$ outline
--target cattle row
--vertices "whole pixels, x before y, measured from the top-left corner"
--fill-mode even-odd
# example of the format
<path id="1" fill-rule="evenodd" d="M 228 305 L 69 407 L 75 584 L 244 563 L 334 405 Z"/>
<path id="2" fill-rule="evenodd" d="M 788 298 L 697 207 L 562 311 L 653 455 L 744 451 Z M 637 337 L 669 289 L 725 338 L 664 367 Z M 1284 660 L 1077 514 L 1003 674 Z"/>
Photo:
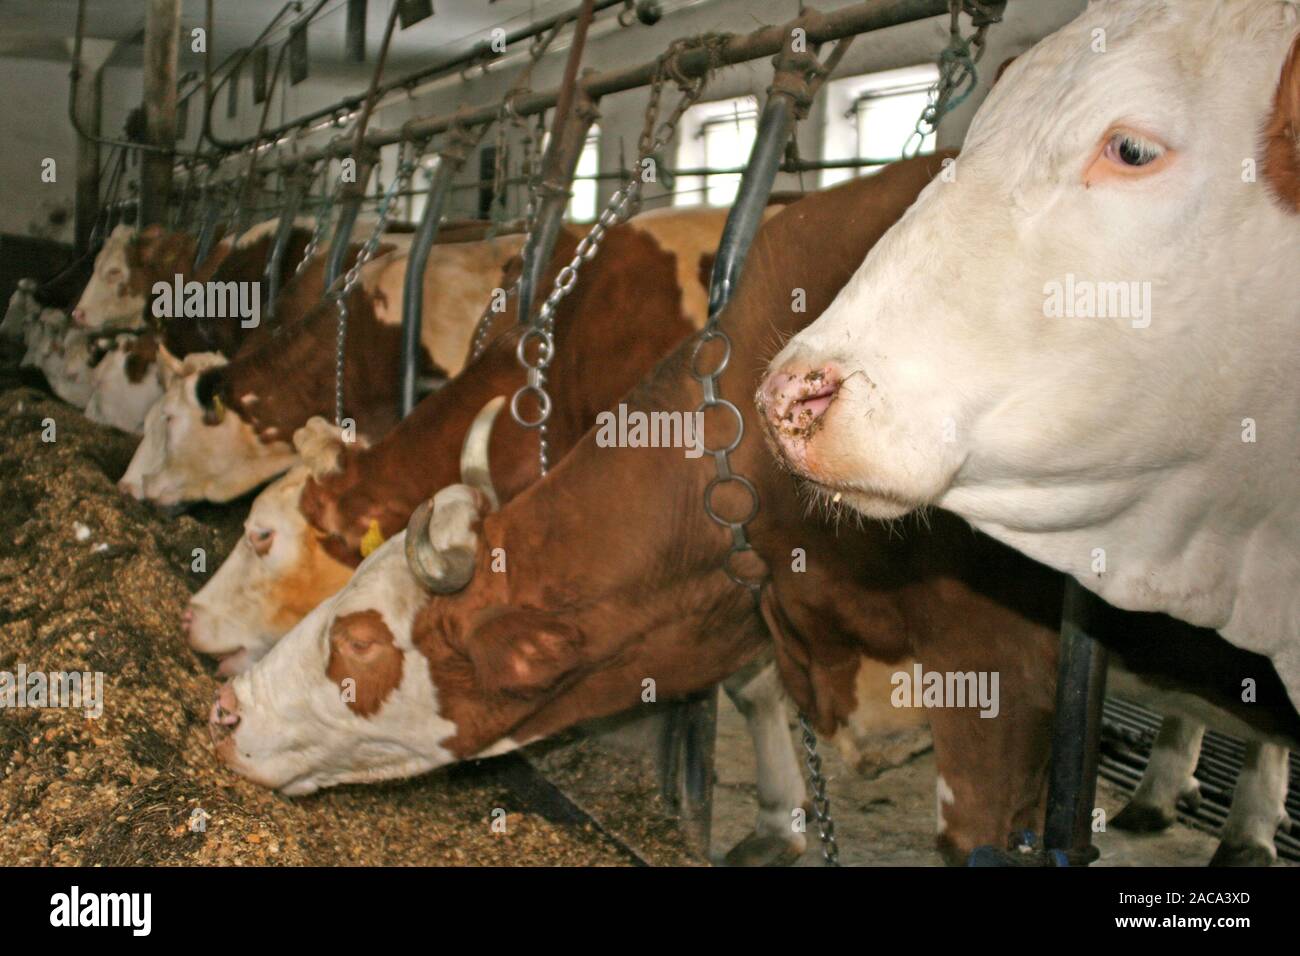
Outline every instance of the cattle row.
<path id="1" fill-rule="evenodd" d="M 524 381 L 512 285 L 523 236 L 480 237 L 481 226 L 445 232 L 425 271 L 420 363 L 426 380 L 443 382 L 402 419 L 396 387 L 407 236 L 388 235 L 351 293 L 342 385 L 347 422 L 334 423 L 336 309 L 323 296 L 324 257 L 303 258 L 314 223 L 295 223 L 274 300 L 255 327 L 195 313 L 154 321 L 158 282 L 255 282 L 265 274 L 275 222 L 223 240 L 196 266 L 194 238 L 156 228 L 114 231 L 70 316 L 37 306 L 30 286 L 16 292 L 4 325 L 59 394 L 95 420 L 144 434 L 120 488 L 161 508 L 233 500 L 257 488 L 239 544 L 193 600 L 178 630 L 226 676 L 209 718 L 217 757 L 235 772 L 292 796 L 343 783 L 398 778 L 528 744 L 583 721 L 638 708 L 647 678 L 665 700 L 723 684 L 746 718 L 758 756 L 758 822 L 731 862 L 785 863 L 805 848 L 790 820 L 807 799 L 783 709 L 786 694 L 820 733 L 835 734 L 863 709 L 886 712 L 899 674 L 996 675 L 996 707 L 927 706 L 936 755 L 939 845 L 951 861 L 1042 823 L 1056 680 L 1057 635 L 1067 574 L 1108 600 L 1094 634 L 1114 651 L 1111 685 L 1169 714 L 1141 787 L 1114 825 L 1159 830 L 1197 790 L 1193 772 L 1206 722 L 1248 738 L 1248 756 L 1215 862 L 1270 863 L 1285 814 L 1288 748 L 1300 737 L 1300 392 L 1300 271 L 1300 45 L 1294 4 L 1197 4 L 1198 17 L 1152 2 L 1100 5 L 1011 64 L 979 112 L 962 153 L 905 160 L 867 178 L 770 208 L 721 323 L 732 342 L 719 382 L 745 424 L 730 464 L 757 492 L 744 577 L 763 581 L 758 600 L 731 579 L 730 536 L 703 507 L 740 521 L 753 503 L 734 482 L 716 483 L 712 461 L 669 443 L 609 442 L 595 426 L 602 411 L 649 422 L 698 412 L 708 278 L 727 210 L 654 210 L 613 228 L 555 315 L 548 474 L 538 473 L 538 436 L 500 411 Z M 736 424 L 702 415 L 703 448 L 727 444 Z M 583 234 L 566 226 L 545 279 L 549 286 Z M 1104 57 L 1089 46 L 1098 27 L 1108 35 Z"/>

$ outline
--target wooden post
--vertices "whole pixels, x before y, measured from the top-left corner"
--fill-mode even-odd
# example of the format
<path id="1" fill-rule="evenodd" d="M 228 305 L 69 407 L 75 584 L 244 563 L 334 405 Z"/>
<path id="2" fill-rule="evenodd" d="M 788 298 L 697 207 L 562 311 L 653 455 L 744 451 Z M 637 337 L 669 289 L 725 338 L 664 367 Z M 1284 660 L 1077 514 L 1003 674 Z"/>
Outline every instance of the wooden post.
<path id="1" fill-rule="evenodd" d="M 77 145 L 74 242 L 78 253 L 87 251 L 95 222 L 100 212 L 100 173 L 101 153 L 99 143 L 94 140 L 79 137 Z M 116 41 L 91 39 L 83 39 L 75 108 L 80 128 L 93 137 L 101 134 L 102 87 L 102 68 L 116 47 Z M 69 38 L 68 47 L 75 53 L 75 42 Z"/>
<path id="2" fill-rule="evenodd" d="M 150 143 L 170 149 L 174 147 L 177 105 L 176 85 L 180 30 L 180 0 L 147 0 L 146 11 L 143 71 L 143 94 L 147 135 Z M 143 152 L 139 225 L 144 226 L 163 222 L 170 196 L 174 158 L 171 153 Z"/>

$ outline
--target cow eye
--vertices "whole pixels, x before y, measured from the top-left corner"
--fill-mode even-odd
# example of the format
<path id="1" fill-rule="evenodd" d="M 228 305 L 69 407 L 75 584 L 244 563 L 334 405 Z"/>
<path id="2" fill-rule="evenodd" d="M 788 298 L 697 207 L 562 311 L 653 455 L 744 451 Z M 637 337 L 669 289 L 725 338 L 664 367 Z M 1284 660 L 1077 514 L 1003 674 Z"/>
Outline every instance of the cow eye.
<path id="1" fill-rule="evenodd" d="M 1145 167 L 1159 159 L 1164 153 L 1163 147 L 1149 140 L 1131 133 L 1117 133 L 1109 142 L 1106 148 L 1107 158 L 1122 165 L 1135 168 Z"/>
<path id="2" fill-rule="evenodd" d="M 105 277 L 109 280 L 114 280 L 118 278 L 122 275 L 122 270 L 118 267 L 112 267 L 107 272 Z"/>
<path id="3" fill-rule="evenodd" d="M 275 533 L 273 529 L 254 528 L 249 530 L 247 536 L 250 544 L 254 550 L 259 555 L 264 555 L 268 553 L 273 543 Z"/>

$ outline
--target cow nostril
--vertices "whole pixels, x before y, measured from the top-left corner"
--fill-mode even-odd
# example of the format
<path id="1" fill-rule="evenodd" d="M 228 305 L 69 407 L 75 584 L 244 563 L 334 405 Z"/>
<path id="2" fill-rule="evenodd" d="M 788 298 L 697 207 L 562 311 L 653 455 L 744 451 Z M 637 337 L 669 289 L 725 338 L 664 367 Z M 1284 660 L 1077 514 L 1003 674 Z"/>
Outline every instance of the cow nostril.
<path id="1" fill-rule="evenodd" d="M 780 372 L 771 374 L 761 389 L 760 398 L 767 416 L 773 425 L 782 429 L 806 429 L 821 418 L 834 400 L 839 391 L 842 379 L 838 372 L 828 366 L 800 373 Z"/>

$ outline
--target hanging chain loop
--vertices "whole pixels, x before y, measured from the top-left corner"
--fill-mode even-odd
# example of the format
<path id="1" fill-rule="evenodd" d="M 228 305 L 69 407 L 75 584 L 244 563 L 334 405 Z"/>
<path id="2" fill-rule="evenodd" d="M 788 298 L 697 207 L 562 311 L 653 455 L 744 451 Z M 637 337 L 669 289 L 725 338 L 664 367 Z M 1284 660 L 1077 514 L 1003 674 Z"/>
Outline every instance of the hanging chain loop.
<path id="1" fill-rule="evenodd" d="M 295 269 L 294 276 L 300 275 L 315 255 L 329 230 L 334 205 L 339 191 L 342 187 L 342 183 L 334 190 L 329 190 L 327 186 L 329 163 L 324 162 L 322 200 L 316 215 L 316 225 L 306 246 L 302 258 Z"/>
<path id="2" fill-rule="evenodd" d="M 938 59 L 940 79 L 930 93 L 929 101 L 922 111 L 914 129 L 904 146 L 902 154 L 905 158 L 919 154 L 927 138 L 934 134 L 945 115 L 962 104 L 974 91 L 978 78 L 976 66 L 985 52 L 989 27 L 1002 21 L 1007 0 L 950 0 L 949 42 Z M 963 11 L 969 14 L 975 31 L 968 37 L 962 37 L 960 18 Z"/>
<path id="3" fill-rule="evenodd" d="M 547 370 L 554 356 L 554 320 L 559 304 L 575 288 L 581 266 L 595 257 L 609 228 L 624 221 L 637 211 L 644 181 L 641 167 L 672 139 L 685 111 L 698 100 L 706 85 L 707 75 L 693 79 L 679 78 L 681 97 L 669 119 L 656 127 L 663 80 L 676 70 L 676 59 L 685 48 L 713 43 L 713 51 L 726 39 L 715 33 L 705 38 L 675 42 L 659 60 L 640 144 L 640 158 L 628 178 L 610 198 L 597 220 L 579 243 L 570 262 L 557 273 L 552 289 L 528 331 L 521 336 L 516 348 L 516 356 L 526 375 L 526 382 L 513 395 L 510 405 L 511 416 L 521 427 L 539 430 L 539 468 L 543 477 L 549 471 L 549 445 L 547 427 L 553 404 L 546 390 Z M 521 403 L 530 394 L 538 405 L 533 419 L 525 418 Z M 529 345 L 537 342 L 536 356 L 529 358 Z"/>

